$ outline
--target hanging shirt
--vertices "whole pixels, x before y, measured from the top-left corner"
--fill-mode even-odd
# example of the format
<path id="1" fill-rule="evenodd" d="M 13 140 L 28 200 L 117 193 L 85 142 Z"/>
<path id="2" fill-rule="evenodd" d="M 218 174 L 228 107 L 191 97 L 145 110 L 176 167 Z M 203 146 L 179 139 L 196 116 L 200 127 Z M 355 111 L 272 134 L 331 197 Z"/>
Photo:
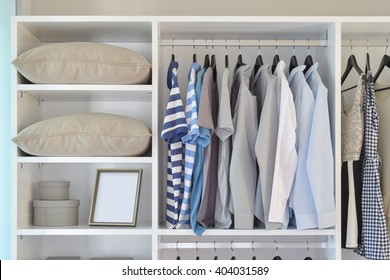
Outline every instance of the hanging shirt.
<path id="1" fill-rule="evenodd" d="M 190 219 L 191 227 L 195 234 L 199 236 L 207 229 L 197 222 L 198 214 L 201 201 L 203 184 L 203 164 L 204 150 L 210 142 L 210 134 L 208 129 L 199 126 L 199 135 L 197 139 L 197 146 L 195 156 L 193 172 L 192 181 L 192 190 L 190 200 Z M 203 76 L 207 69 L 203 68 L 198 72 L 195 89 L 195 93 L 196 103 L 200 105 L 201 95 L 201 90 L 203 82 Z M 199 106 L 197 107 L 198 113 L 198 120 L 199 118 Z"/>
<path id="2" fill-rule="evenodd" d="M 255 150 L 257 161 L 259 168 L 259 172 L 256 191 L 255 204 L 255 214 L 257 218 L 265 224 L 266 229 L 276 229 L 284 227 L 281 223 L 272 223 L 268 222 L 270 203 L 271 199 L 275 160 L 276 149 L 278 130 L 278 106 L 276 90 L 276 78 L 272 73 L 269 65 L 265 65 L 261 69 L 259 80 L 261 88 L 261 93 L 265 92 L 265 96 L 263 106 L 261 113 L 259 126 L 256 139 Z"/>
<path id="3" fill-rule="evenodd" d="M 197 112 L 197 106 L 195 94 L 195 90 L 196 76 L 201 67 L 198 63 L 192 63 L 189 74 L 189 82 L 187 90 L 186 105 L 185 111 L 187 124 L 188 128 L 188 135 L 183 136 L 182 140 L 185 146 L 185 159 L 184 182 L 184 191 L 182 200 L 180 208 L 179 218 L 177 228 L 190 228 L 190 199 L 192 188 L 192 176 L 193 172 L 196 148 L 197 139 L 199 135 L 199 130 Z"/>
<path id="4" fill-rule="evenodd" d="M 225 68 L 223 73 L 221 85 L 221 90 L 219 93 L 219 103 L 218 124 L 215 133 L 220 140 L 219 147 L 218 172 L 218 185 L 215 210 L 215 227 L 220 228 L 229 229 L 232 223 L 232 218 L 228 208 L 231 195 L 230 193 L 229 174 L 230 161 L 231 143 L 231 136 L 234 132 L 234 129 L 231 115 L 230 102 L 230 93 L 228 83 L 229 69 Z"/>
<path id="5" fill-rule="evenodd" d="M 379 177 L 379 167 L 380 159 L 377 152 L 378 131 L 379 123 L 379 119 L 376 107 L 373 78 L 370 70 L 367 74 L 366 95 L 366 99 L 363 106 L 365 121 L 363 152 L 363 177 L 362 200 L 362 243 L 357 252 L 368 259 L 377 260 L 390 260 L 390 243 L 387 230 Z"/>
<path id="6" fill-rule="evenodd" d="M 296 141 L 296 146 L 298 157 L 297 169 L 290 197 L 290 207 L 294 210 L 296 225 L 297 229 L 302 229 L 317 228 L 318 226 L 317 215 L 307 170 L 306 168 L 309 140 L 311 131 L 314 106 L 315 101 L 311 90 L 306 81 L 303 71 L 306 66 L 302 65 L 292 69 L 288 78 L 289 83 L 293 96 L 297 120 Z"/>
<path id="7" fill-rule="evenodd" d="M 248 71 L 249 66 L 241 66 L 236 71 L 234 79 L 239 87 L 238 96 L 233 119 L 233 124 L 235 131 L 232 142 L 232 153 L 230 169 L 230 181 L 234 215 L 234 224 L 236 229 L 252 229 L 254 222 L 254 205 L 257 174 L 255 152 L 254 150 L 258 125 L 257 118 L 257 112 L 256 97 L 251 94 L 248 87 L 248 80 L 245 75 L 245 71 Z"/>
<path id="8" fill-rule="evenodd" d="M 216 134 L 214 133 L 217 126 L 218 118 L 219 99 L 218 92 L 218 88 L 213 76 L 213 70 L 210 66 L 204 74 L 199 112 L 199 118 L 198 122 L 199 126 L 208 129 L 210 133 L 210 144 L 205 148 L 203 166 L 204 164 L 203 172 L 204 176 L 203 181 L 204 182 L 203 189 L 202 199 L 198 215 L 198 222 L 205 226 L 214 225 L 214 220 L 216 196 L 218 185 L 218 164 L 219 140 Z"/>
<path id="9" fill-rule="evenodd" d="M 166 223 L 168 228 L 173 228 L 176 226 L 179 216 L 180 193 L 182 188 L 183 148 L 182 137 L 188 133 L 188 129 L 187 125 L 177 77 L 177 73 L 178 63 L 175 61 L 171 61 L 168 71 L 167 82 L 170 93 L 161 134 L 162 139 L 168 143 L 167 182 L 167 204 Z"/>
<path id="10" fill-rule="evenodd" d="M 314 95 L 315 101 L 310 139 L 308 150 L 307 169 L 310 183 L 316 208 L 318 223 L 318 227 L 321 229 L 335 226 L 336 217 L 334 191 L 334 161 L 332 143 L 328 103 L 328 92 L 321 79 L 318 73 L 318 62 L 311 66 L 305 74 L 306 79 Z"/>
<path id="11" fill-rule="evenodd" d="M 261 74 L 264 69 L 268 67 L 267 65 L 261 65 L 257 70 L 256 74 L 255 72 L 255 68 L 254 67 L 252 71 L 249 80 L 249 89 L 252 94 L 257 97 L 257 111 L 258 121 L 259 121 L 263 105 L 265 101 L 266 91 L 267 90 L 262 90 L 263 85 L 262 84 L 260 78 Z"/>
<path id="12" fill-rule="evenodd" d="M 274 72 L 276 79 L 277 110 L 279 122 L 278 123 L 278 132 L 277 139 L 273 180 L 271 199 L 268 222 L 282 223 L 284 228 L 288 226 L 289 216 L 288 201 L 297 166 L 296 137 L 296 116 L 293 97 L 286 78 L 284 71 L 286 64 L 281 60 L 277 65 Z"/>

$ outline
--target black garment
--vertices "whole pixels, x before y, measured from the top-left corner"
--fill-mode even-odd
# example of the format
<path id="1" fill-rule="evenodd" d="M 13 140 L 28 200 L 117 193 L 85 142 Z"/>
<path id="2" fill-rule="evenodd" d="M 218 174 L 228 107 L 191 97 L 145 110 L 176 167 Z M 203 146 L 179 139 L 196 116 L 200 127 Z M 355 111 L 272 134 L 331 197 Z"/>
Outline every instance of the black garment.
<path id="1" fill-rule="evenodd" d="M 341 210 L 342 218 L 341 216 L 342 228 L 342 248 L 346 248 L 347 223 L 348 219 L 348 207 L 349 191 L 348 186 L 349 186 L 347 162 L 343 162 L 342 167 L 342 176 L 341 193 L 342 205 Z M 355 188 L 355 199 L 357 215 L 358 231 L 358 245 L 362 244 L 361 243 L 362 223 L 362 205 L 361 201 L 362 193 L 362 161 L 354 161 L 353 164 L 354 184 Z"/>

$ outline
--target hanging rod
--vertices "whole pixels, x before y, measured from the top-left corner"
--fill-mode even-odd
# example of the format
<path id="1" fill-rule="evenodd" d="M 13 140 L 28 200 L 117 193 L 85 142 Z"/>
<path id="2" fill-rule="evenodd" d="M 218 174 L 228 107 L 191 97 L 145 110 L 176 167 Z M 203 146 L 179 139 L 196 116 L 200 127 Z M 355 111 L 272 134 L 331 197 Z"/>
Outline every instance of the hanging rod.
<path id="1" fill-rule="evenodd" d="M 172 39 L 165 39 L 160 41 L 160 46 L 169 46 L 173 47 L 180 46 L 188 46 L 195 47 L 193 46 L 222 47 L 237 47 L 242 46 L 257 47 L 261 46 L 262 47 L 300 47 L 327 47 L 327 40 L 264 40 L 223 40 L 214 40 L 209 38 L 205 39 Z"/>
<path id="2" fill-rule="evenodd" d="M 342 47 L 353 47 L 351 48 L 358 47 L 365 47 L 363 48 L 372 47 L 381 47 L 385 48 L 390 46 L 390 42 L 385 39 L 379 40 L 372 40 L 368 39 L 364 40 L 353 40 L 353 38 L 351 42 L 351 40 L 342 40 Z"/>
<path id="3" fill-rule="evenodd" d="M 168 243 L 160 243 L 159 249 L 176 249 L 174 250 L 183 249 L 242 249 L 269 248 L 273 249 L 286 248 L 290 248 L 294 249 L 299 248 L 309 249 L 316 248 L 331 248 L 335 244 L 324 242 L 301 242 L 295 243 L 263 242 L 234 242 L 194 242 L 188 243 L 184 242 Z"/>

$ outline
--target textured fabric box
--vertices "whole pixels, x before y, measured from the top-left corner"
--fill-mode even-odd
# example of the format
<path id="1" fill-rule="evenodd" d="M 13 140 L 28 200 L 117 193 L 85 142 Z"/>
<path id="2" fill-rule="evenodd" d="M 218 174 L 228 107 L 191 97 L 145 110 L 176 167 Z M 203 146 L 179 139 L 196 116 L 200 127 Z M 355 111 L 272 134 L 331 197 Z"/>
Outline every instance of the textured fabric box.
<path id="1" fill-rule="evenodd" d="M 54 43 L 34 48 L 20 55 L 12 62 L 20 73 L 32 83 L 51 84 L 143 84 L 149 82 L 151 74 L 151 64 L 141 55 L 129 49 L 100 43 L 90 42 L 68 42 L 64 43 Z"/>
<path id="2" fill-rule="evenodd" d="M 79 212 L 80 200 L 58 200 L 54 201 L 46 200 L 33 200 L 34 216 L 34 226 L 43 226 L 47 227 L 56 226 L 71 226 L 78 225 L 79 221 Z"/>
<path id="3" fill-rule="evenodd" d="M 70 182 L 68 181 L 40 181 L 39 183 L 38 181 L 39 195 L 39 199 L 42 200 L 69 200 L 69 190 Z"/>

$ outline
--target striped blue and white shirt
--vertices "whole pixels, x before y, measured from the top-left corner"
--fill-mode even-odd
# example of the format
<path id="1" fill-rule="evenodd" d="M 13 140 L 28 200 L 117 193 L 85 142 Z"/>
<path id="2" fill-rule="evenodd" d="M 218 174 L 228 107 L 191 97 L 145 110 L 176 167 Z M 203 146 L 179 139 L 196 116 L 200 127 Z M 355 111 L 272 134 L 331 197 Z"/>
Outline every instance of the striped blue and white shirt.
<path id="1" fill-rule="evenodd" d="M 182 184 L 183 180 L 182 176 L 183 166 L 183 146 L 182 137 L 188 133 L 188 129 L 179 87 L 177 73 L 178 63 L 175 61 L 171 61 L 168 71 L 167 81 L 167 85 L 170 90 L 170 94 L 164 119 L 161 135 L 162 139 L 168 143 L 167 182 L 167 204 L 166 223 L 168 228 L 174 228 L 178 222 L 180 202 L 180 195 L 183 189 Z"/>
<path id="2" fill-rule="evenodd" d="M 199 135 L 198 116 L 197 109 L 197 105 L 195 93 L 196 76 L 201 67 L 198 63 L 192 63 L 189 74 L 189 82 L 187 90 L 186 105 L 185 111 L 188 128 L 188 135 L 183 136 L 182 140 L 185 146 L 185 159 L 184 182 L 184 190 L 182 202 L 180 208 L 179 218 L 177 228 L 190 228 L 190 200 L 192 185 L 192 177 L 194 165 L 197 142 L 196 142 Z"/>

